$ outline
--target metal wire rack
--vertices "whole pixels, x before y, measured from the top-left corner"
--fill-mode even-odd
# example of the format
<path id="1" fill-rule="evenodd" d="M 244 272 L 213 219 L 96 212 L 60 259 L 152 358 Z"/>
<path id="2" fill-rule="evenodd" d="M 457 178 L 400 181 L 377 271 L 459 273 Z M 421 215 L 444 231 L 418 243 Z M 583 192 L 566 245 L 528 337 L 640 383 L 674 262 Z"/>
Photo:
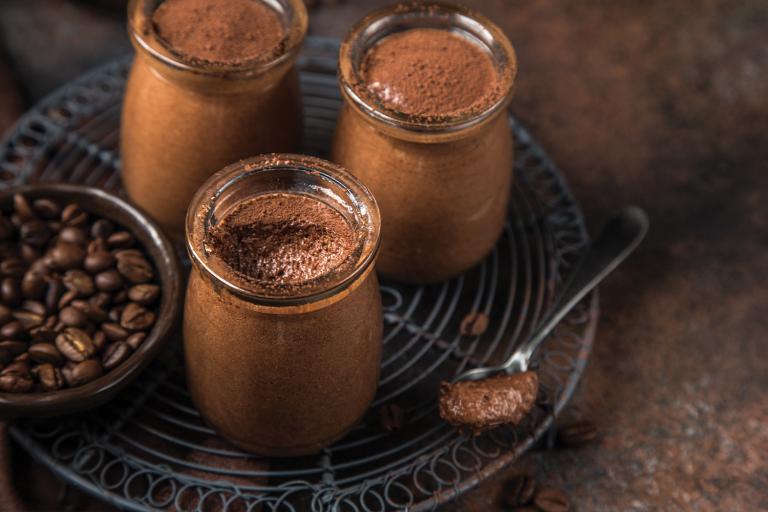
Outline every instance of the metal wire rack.
<path id="1" fill-rule="evenodd" d="M 539 371 L 542 390 L 535 409 L 526 422 L 516 428 L 499 429 L 477 437 L 462 435 L 440 421 L 435 404 L 438 383 L 471 367 L 504 360 L 536 325 L 588 240 L 582 215 L 556 167 L 522 125 L 510 117 L 516 140 L 516 180 L 507 226 L 495 250 L 481 265 L 455 280 L 431 287 L 407 287 L 384 282 L 382 288 L 385 325 L 384 353 L 379 392 L 368 416 L 347 437 L 315 456 L 286 459 L 255 458 L 226 444 L 199 418 L 186 389 L 179 340 L 138 380 L 112 402 L 89 414 L 50 421 L 15 422 L 10 433 L 37 459 L 67 481 L 123 509 L 341 511 L 428 510 L 459 495 L 515 459 L 545 433 L 574 390 L 588 358 L 597 320 L 597 296 L 593 293 L 564 320 L 537 355 L 534 365 Z M 0 148 L 0 188 L 34 181 L 63 181 L 84 183 L 120 193 L 119 120 L 123 87 L 130 60 L 124 59 L 98 69 L 52 94 L 21 119 Z M 310 38 L 300 64 L 306 123 L 305 152 L 325 156 L 341 102 L 335 76 L 338 41 Z M 461 318 L 472 311 L 483 311 L 492 319 L 488 331 L 470 338 L 459 334 Z M 389 433 L 379 425 L 377 410 L 387 403 L 397 403 L 405 415 L 402 429 Z"/>

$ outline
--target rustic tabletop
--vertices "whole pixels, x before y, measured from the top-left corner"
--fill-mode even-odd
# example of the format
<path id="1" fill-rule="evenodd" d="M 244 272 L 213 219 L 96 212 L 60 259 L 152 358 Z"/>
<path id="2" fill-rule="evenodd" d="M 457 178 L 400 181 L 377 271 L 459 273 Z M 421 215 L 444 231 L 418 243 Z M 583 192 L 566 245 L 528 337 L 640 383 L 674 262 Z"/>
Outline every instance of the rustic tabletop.
<path id="1" fill-rule="evenodd" d="M 649 211 L 652 229 L 642 248 L 601 287 L 601 316 L 594 353 L 569 416 L 593 421 L 599 432 L 597 440 L 579 448 L 536 451 L 463 497 L 451 510 L 504 510 L 498 502 L 510 478 L 529 471 L 540 485 L 563 489 L 577 510 L 768 510 L 768 205 L 768 139 L 768 4 L 760 0 L 691 0 L 635 2 L 530 0 L 465 0 L 503 26 L 517 50 L 521 69 L 512 109 L 545 146 L 566 175 L 593 229 L 620 206 L 634 202 Z M 21 111 L 43 95 L 95 65 L 129 52 L 120 1 L 6 0 L 0 3 L 0 129 L 5 129 Z M 314 1 L 310 34 L 340 37 L 365 12 L 388 1 L 344 2 Z M 15 463 L 16 486 L 29 508 L 44 508 L 35 489 L 57 485 L 38 469 Z"/>

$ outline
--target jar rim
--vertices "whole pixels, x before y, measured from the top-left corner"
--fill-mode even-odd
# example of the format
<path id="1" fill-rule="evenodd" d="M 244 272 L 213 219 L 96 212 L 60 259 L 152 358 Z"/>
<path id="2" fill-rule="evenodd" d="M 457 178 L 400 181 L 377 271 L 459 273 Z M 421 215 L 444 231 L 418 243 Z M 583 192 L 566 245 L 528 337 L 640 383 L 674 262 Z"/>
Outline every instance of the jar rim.
<path id="1" fill-rule="evenodd" d="M 517 60 L 514 48 L 500 27 L 484 16 L 463 6 L 439 1 L 415 1 L 385 7 L 374 11 L 352 26 L 340 47 L 338 71 L 340 89 L 349 102 L 364 114 L 386 125 L 414 132 L 431 133 L 449 133 L 463 130 L 478 125 L 506 107 L 513 93 L 515 79 L 517 72 Z M 481 110 L 447 115 L 423 115 L 409 114 L 387 107 L 367 88 L 365 79 L 360 72 L 359 62 L 371 48 L 383 38 L 391 34 L 415 28 L 437 28 L 464 31 L 488 50 L 496 64 L 499 89 L 498 99 Z M 390 26 L 395 29 L 382 35 Z"/>
<path id="2" fill-rule="evenodd" d="M 265 154 L 240 161 L 224 168 L 209 178 L 192 199 L 186 218 L 186 245 L 191 261 L 218 283 L 237 295 L 262 306 L 289 306 L 316 302 L 334 295 L 356 282 L 358 278 L 370 270 L 378 254 L 380 242 L 381 219 L 377 203 L 371 192 L 355 177 L 340 166 L 316 157 L 294 154 Z M 227 191 L 241 184 L 244 180 L 277 171 L 295 173 L 292 178 L 310 177 L 330 186 L 340 187 L 349 197 L 357 218 L 362 221 L 362 225 L 352 229 L 363 232 L 357 237 L 355 249 L 350 252 L 349 260 L 329 272 L 303 283 L 291 294 L 267 294 L 262 287 L 251 285 L 244 279 L 227 277 L 217 270 L 217 265 L 212 265 L 205 247 L 205 243 L 216 203 Z M 286 191 L 276 188 L 265 193 Z M 238 203 L 254 195 L 241 198 Z"/>
<path id="3" fill-rule="evenodd" d="M 283 7 L 289 18 L 284 26 L 286 33 L 280 44 L 280 51 L 273 55 L 255 57 L 235 65 L 228 65 L 202 60 L 185 58 L 170 47 L 157 33 L 151 18 L 157 6 L 151 7 L 148 0 L 130 0 L 128 4 L 128 34 L 135 47 L 144 50 L 153 58 L 174 69 L 206 75 L 231 76 L 251 76 L 260 74 L 278 66 L 297 55 L 306 35 L 308 24 L 308 16 L 306 6 L 303 0 L 263 0 L 270 7 L 281 12 L 275 7 Z"/>

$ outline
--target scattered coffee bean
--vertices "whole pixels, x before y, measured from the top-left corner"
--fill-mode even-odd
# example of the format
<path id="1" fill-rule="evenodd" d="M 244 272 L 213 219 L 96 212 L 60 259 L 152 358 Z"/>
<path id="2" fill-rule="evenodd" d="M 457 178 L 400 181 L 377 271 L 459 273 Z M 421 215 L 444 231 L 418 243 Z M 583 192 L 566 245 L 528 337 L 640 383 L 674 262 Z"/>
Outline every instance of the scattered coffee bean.
<path id="1" fill-rule="evenodd" d="M 46 363 L 38 366 L 32 371 L 37 377 L 40 383 L 41 389 L 44 391 L 55 391 L 64 387 L 65 381 L 60 369 L 51 364 Z"/>
<path id="2" fill-rule="evenodd" d="M 120 322 L 121 327 L 131 332 L 148 330 L 155 322 L 156 317 L 154 313 L 139 305 L 134 303 L 129 303 L 122 311 Z"/>
<path id="3" fill-rule="evenodd" d="M 71 386 L 81 386 L 98 378 L 103 374 L 103 370 L 102 366 L 97 360 L 89 359 L 78 364 L 72 368 L 70 376 L 70 381 L 67 383 Z"/>
<path id="4" fill-rule="evenodd" d="M 486 332 L 489 325 L 489 316 L 482 312 L 474 311 L 464 317 L 460 325 L 460 331 L 462 335 L 469 336 L 479 336 Z"/>
<path id="5" fill-rule="evenodd" d="M 55 344 L 59 351 L 69 360 L 73 362 L 81 362 L 95 355 L 96 351 L 91 338 L 87 333 L 80 329 L 70 327 L 66 329 L 56 337 Z"/>
<path id="6" fill-rule="evenodd" d="M 128 290 L 128 297 L 130 300 L 143 306 L 150 306 L 156 302 L 160 295 L 160 289 L 158 285 L 150 284 L 140 284 L 132 287 Z"/>
<path id="7" fill-rule="evenodd" d="M 65 362 L 65 358 L 53 344 L 49 343 L 35 343 L 29 346 L 28 352 L 32 361 L 39 363 L 50 363 L 59 366 Z"/>
<path id="8" fill-rule="evenodd" d="M 88 217 L 87 213 L 83 211 L 79 205 L 73 203 L 66 206 L 63 210 L 61 216 L 62 223 L 73 226 L 78 226 L 86 224 L 88 221 Z"/>
<path id="9" fill-rule="evenodd" d="M 536 492 L 534 503 L 539 510 L 543 512 L 567 512 L 570 508 L 570 503 L 566 494 L 562 491 L 556 488 L 550 487 L 545 487 Z"/>
<path id="10" fill-rule="evenodd" d="M 14 198 L 14 212 L 0 212 L 0 391 L 18 393 L 37 391 L 51 391 L 84 384 L 119 366 L 143 343 L 156 321 L 156 307 L 161 295 L 159 286 L 153 282 L 156 276 L 154 267 L 131 233 L 122 229 L 107 219 L 92 218 L 77 203 L 63 207 L 53 199 L 39 198 L 31 202 L 18 193 Z"/>
<path id="11" fill-rule="evenodd" d="M 596 426 L 590 421 L 583 420 L 563 425 L 557 429 L 557 439 L 560 444 L 570 447 L 575 447 L 590 443 L 597 439 L 598 432 Z"/>
<path id="12" fill-rule="evenodd" d="M 128 358 L 131 354 L 131 348 L 124 342 L 117 342 L 110 345 L 106 350 L 102 358 L 102 364 L 105 370 L 110 370 L 118 366 Z"/>
<path id="13" fill-rule="evenodd" d="M 399 405 L 395 403 L 387 403 L 379 409 L 381 426 L 388 432 L 394 432 L 399 430 L 402 428 L 403 418 L 403 412 Z"/>
<path id="14" fill-rule="evenodd" d="M 533 500 L 536 488 L 536 484 L 534 478 L 528 474 L 519 474 L 504 483 L 502 499 L 504 506 L 510 508 L 518 507 L 530 504 Z"/>
<path id="15" fill-rule="evenodd" d="M 143 332 L 139 332 L 131 335 L 125 340 L 126 344 L 133 350 L 137 350 L 139 346 L 143 343 L 147 335 L 147 334 Z"/>

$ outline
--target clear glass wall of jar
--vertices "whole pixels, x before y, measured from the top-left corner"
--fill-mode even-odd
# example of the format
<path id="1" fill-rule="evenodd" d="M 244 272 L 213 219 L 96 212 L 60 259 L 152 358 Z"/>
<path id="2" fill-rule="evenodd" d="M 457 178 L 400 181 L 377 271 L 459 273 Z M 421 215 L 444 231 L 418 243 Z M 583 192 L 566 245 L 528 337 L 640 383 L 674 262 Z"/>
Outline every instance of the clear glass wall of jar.
<path id="1" fill-rule="evenodd" d="M 124 185 L 131 199 L 146 210 L 172 235 L 183 237 L 185 212 L 195 191 L 215 172 L 231 162 L 260 153 L 295 151 L 299 147 L 302 129 L 301 100 L 295 63 L 307 29 L 307 15 L 303 0 L 274 0 L 269 2 L 278 12 L 284 24 L 285 35 L 279 51 L 267 61 L 259 60 L 236 66 L 212 65 L 188 61 L 172 51 L 158 35 L 152 21 L 152 15 L 160 2 L 156 0 L 132 0 L 129 5 L 128 31 L 137 53 L 126 85 L 121 131 L 122 174 Z"/>
<path id="2" fill-rule="evenodd" d="M 380 225 L 378 206 L 368 190 L 342 168 L 320 159 L 294 155 L 264 155 L 232 165 L 213 176 L 196 195 L 188 212 L 186 241 L 193 267 L 187 290 L 184 318 L 184 341 L 188 384 L 194 401 L 203 418 L 222 435 L 244 449 L 263 455 L 282 456 L 314 453 L 342 436 L 364 415 L 377 390 L 382 346 L 382 316 L 379 286 L 374 267 L 379 245 Z M 302 285 L 300 293 L 266 295 L 238 277 L 225 271 L 205 243 L 207 234 L 225 214 L 250 197 L 273 193 L 306 194 L 334 208 L 347 219 L 356 236 L 349 266 Z"/>
<path id="3" fill-rule="evenodd" d="M 517 67 L 514 49 L 502 31 L 486 18 L 461 7 L 438 3 L 396 5 L 373 13 L 354 26 L 343 43 L 340 51 L 339 80 L 344 102 L 335 134 L 331 159 L 348 169 L 371 189 L 379 204 L 382 216 L 382 247 L 377 268 L 381 274 L 402 282 L 413 283 L 437 282 L 459 275 L 476 264 L 491 251 L 503 229 L 512 179 L 512 135 L 505 110 L 511 98 Z M 465 37 L 488 53 L 497 72 L 499 92 L 498 99 L 482 111 L 466 115 L 427 116 L 409 115 L 387 107 L 369 90 L 361 66 L 367 52 L 386 36 L 415 28 L 445 29 Z"/>

